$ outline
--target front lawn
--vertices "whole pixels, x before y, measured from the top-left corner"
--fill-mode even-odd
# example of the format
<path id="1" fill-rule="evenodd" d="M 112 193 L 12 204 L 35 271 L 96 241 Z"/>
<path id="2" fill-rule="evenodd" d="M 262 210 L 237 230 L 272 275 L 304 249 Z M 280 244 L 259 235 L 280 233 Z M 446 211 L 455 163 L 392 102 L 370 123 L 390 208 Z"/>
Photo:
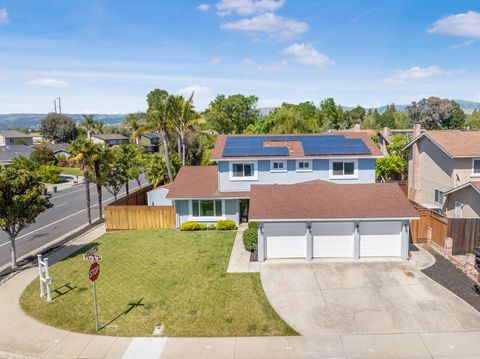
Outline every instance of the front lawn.
<path id="1" fill-rule="evenodd" d="M 80 168 L 72 167 L 64 167 L 56 166 L 57 168 L 61 170 L 61 174 L 64 174 L 74 176 L 82 176 L 82 174 L 80 170 Z"/>
<path id="2" fill-rule="evenodd" d="M 25 290 L 19 303 L 26 313 L 44 323 L 69 330 L 95 334 L 92 285 L 88 278 L 89 263 L 84 261 L 82 253 L 94 245 L 98 245 L 104 260 L 100 263 L 101 271 L 97 284 L 100 323 L 102 327 L 99 334 L 125 336 L 150 336 L 155 326 L 165 324 L 164 336 L 241 336 L 296 335 L 295 331 L 278 316 L 269 303 L 264 293 L 258 273 L 229 274 L 226 270 L 235 235 L 233 231 L 180 232 L 175 230 L 149 230 L 107 234 L 69 258 L 52 267 L 50 272 L 53 279 L 53 300 L 49 303 L 39 297 L 38 280 L 34 280 Z"/>

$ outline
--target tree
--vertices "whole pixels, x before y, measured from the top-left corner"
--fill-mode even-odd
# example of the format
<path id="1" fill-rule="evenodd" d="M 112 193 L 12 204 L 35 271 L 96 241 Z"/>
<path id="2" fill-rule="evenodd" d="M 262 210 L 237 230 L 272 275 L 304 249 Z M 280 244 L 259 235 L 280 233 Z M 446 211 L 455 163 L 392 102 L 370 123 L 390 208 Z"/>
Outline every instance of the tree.
<path id="1" fill-rule="evenodd" d="M 211 128 L 222 134 L 231 134 L 229 133 L 239 134 L 244 133 L 249 125 L 254 124 L 260 114 L 256 107 L 258 99 L 256 96 L 246 96 L 239 94 L 226 97 L 225 95 L 218 95 L 209 105 L 204 114 L 205 119 Z"/>
<path id="2" fill-rule="evenodd" d="M 96 185 L 97 198 L 98 202 L 98 206 L 99 220 L 103 220 L 103 205 L 102 207 L 103 199 L 102 187 L 106 181 L 107 169 L 112 161 L 110 154 L 110 149 L 107 145 L 103 144 L 93 144 L 91 152 L 88 159 L 87 165 L 89 168 L 89 175 L 91 175 L 91 179 Z"/>
<path id="3" fill-rule="evenodd" d="M 390 180 L 394 174 L 401 174 L 405 169 L 405 162 L 397 155 L 391 155 L 381 158 L 377 159 L 376 164 L 376 171 L 377 177 L 381 177 L 386 180 Z"/>
<path id="4" fill-rule="evenodd" d="M 146 176 L 149 182 L 155 187 L 162 185 L 169 182 L 165 157 L 154 156 L 150 156 L 150 157 L 146 165 Z M 181 166 L 181 162 L 180 158 L 176 155 L 172 153 L 172 165 L 175 175 Z"/>
<path id="5" fill-rule="evenodd" d="M 30 154 L 30 158 L 32 161 L 42 165 L 50 165 L 55 164 L 57 160 L 51 149 L 50 149 L 45 145 L 40 145 L 36 147 L 36 149 Z"/>
<path id="6" fill-rule="evenodd" d="M 321 109 L 321 113 L 323 121 L 323 127 L 326 129 L 333 129 L 337 130 L 341 128 L 342 123 L 341 122 L 341 114 L 340 114 L 333 98 L 328 98 L 323 100 L 320 105 Z"/>
<path id="7" fill-rule="evenodd" d="M 465 123 L 464 121 L 464 126 L 469 129 L 480 129 L 480 111 L 478 110 L 474 110 L 472 114 L 466 116 Z"/>
<path id="8" fill-rule="evenodd" d="M 149 125 L 156 129 L 160 135 L 162 139 L 167 170 L 169 181 L 172 182 L 173 180 L 172 168 L 170 158 L 167 135 L 167 130 L 170 125 L 169 118 L 170 120 L 169 113 L 170 96 L 166 90 L 155 89 L 148 94 L 147 99 L 148 106 L 147 115 L 147 121 Z"/>
<path id="9" fill-rule="evenodd" d="M 382 128 L 385 127 L 391 128 L 395 128 L 395 114 L 397 113 L 397 109 L 393 103 L 389 105 L 387 105 L 386 109 L 380 116 L 378 125 Z"/>
<path id="10" fill-rule="evenodd" d="M 430 97 L 427 99 L 423 99 L 418 102 L 412 102 L 412 104 L 407 107 L 407 113 L 413 123 L 420 123 L 424 129 L 460 128 L 463 126 L 465 118 L 465 114 L 456 101 L 451 101 L 447 99 L 441 99 L 437 97 Z"/>
<path id="11" fill-rule="evenodd" d="M 312 133 L 320 131 L 319 123 L 320 121 L 320 113 L 313 103 L 308 102 L 297 105 L 284 103 L 278 108 L 271 112 L 268 116 L 272 118 L 272 122 L 274 125 L 271 132 L 275 133 L 288 134 Z"/>
<path id="12" fill-rule="evenodd" d="M 109 159 L 108 164 L 105 168 L 105 175 L 104 179 L 103 184 L 107 191 L 113 195 L 115 200 L 117 200 L 118 193 L 119 193 L 123 185 L 128 181 L 127 172 L 127 159 L 123 155 L 123 151 L 121 147 L 114 147 L 109 149 Z"/>
<path id="13" fill-rule="evenodd" d="M 366 114 L 366 110 L 362 107 L 359 105 L 349 111 L 348 112 L 348 116 L 350 116 L 352 122 L 355 123 L 361 124 L 365 119 Z"/>
<path id="14" fill-rule="evenodd" d="M 129 180 L 136 180 L 138 185 L 140 186 L 140 178 L 143 172 L 144 151 L 143 147 L 139 147 L 133 144 L 118 146 L 120 159 L 117 163 L 124 169 L 122 169 L 125 175 L 125 182 L 126 194 L 129 195 Z"/>
<path id="15" fill-rule="evenodd" d="M 0 228 L 7 233 L 10 241 L 11 259 L 11 266 L 14 270 L 17 266 L 16 259 L 16 239 L 19 233 L 30 225 L 35 222 L 37 216 L 52 206 L 48 199 L 43 194 L 44 186 L 41 182 L 37 173 L 28 171 L 11 166 L 0 167 Z"/>
<path id="16" fill-rule="evenodd" d="M 91 219 L 90 192 L 90 180 L 89 182 L 90 174 L 90 169 L 89 162 L 95 151 L 94 144 L 88 139 L 80 138 L 71 142 L 69 151 L 70 151 L 72 157 L 80 164 L 80 168 L 82 172 L 84 179 L 85 189 L 86 195 L 87 213 L 88 221 L 91 225 L 92 221 Z"/>
<path id="17" fill-rule="evenodd" d="M 125 118 L 123 124 L 128 131 L 132 141 L 138 145 L 140 144 L 141 138 L 146 131 L 146 127 L 145 122 L 146 113 L 141 112 L 134 113 L 128 114 Z"/>
<path id="18" fill-rule="evenodd" d="M 71 118 L 67 116 L 62 114 L 51 113 L 41 120 L 40 129 L 40 134 L 47 140 L 59 143 L 67 143 L 73 141 L 77 136 L 77 129 L 75 123 Z"/>
<path id="19" fill-rule="evenodd" d="M 88 132 L 93 132 L 95 129 L 95 123 L 94 116 L 92 115 L 82 115 L 84 119 L 82 123 L 81 122 L 81 127 L 85 129 Z"/>
<path id="20" fill-rule="evenodd" d="M 452 108 L 452 110 L 449 123 L 447 127 L 451 129 L 460 129 L 464 127 L 466 116 L 460 105 L 456 102 L 456 101 L 452 100 L 450 101 Z"/>

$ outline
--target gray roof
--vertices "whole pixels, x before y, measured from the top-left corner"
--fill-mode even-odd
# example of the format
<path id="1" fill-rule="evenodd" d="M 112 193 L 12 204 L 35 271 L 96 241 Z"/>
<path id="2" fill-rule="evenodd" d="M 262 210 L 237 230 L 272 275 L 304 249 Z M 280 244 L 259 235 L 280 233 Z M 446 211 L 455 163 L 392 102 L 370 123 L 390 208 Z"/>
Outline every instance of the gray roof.
<path id="1" fill-rule="evenodd" d="M 159 134 L 157 133 L 144 133 L 143 136 L 150 139 L 159 139 Z"/>
<path id="2" fill-rule="evenodd" d="M 5 131 L 0 131 L 0 136 L 2 136 L 6 138 L 30 138 L 33 136 L 14 130 L 3 130 Z"/>
<path id="3" fill-rule="evenodd" d="M 21 155 L 25 157 L 29 157 L 30 155 L 34 150 L 32 147 L 24 145 L 10 145 L 6 146 L 0 146 L 0 161 L 10 161 L 17 157 Z"/>
<path id="4" fill-rule="evenodd" d="M 128 140 L 129 138 L 124 136 L 120 134 L 91 134 L 91 136 L 101 140 Z"/>

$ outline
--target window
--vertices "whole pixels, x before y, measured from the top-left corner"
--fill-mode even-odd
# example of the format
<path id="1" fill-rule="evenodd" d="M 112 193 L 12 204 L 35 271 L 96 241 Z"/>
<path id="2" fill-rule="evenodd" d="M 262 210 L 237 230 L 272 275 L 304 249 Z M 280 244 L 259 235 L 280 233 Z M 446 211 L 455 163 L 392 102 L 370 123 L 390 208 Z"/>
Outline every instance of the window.
<path id="1" fill-rule="evenodd" d="M 480 159 L 473 159 L 472 168 L 472 176 L 480 176 Z"/>
<path id="2" fill-rule="evenodd" d="M 230 179 L 237 180 L 256 180 L 257 178 L 256 163 L 250 162 L 248 163 L 230 163 Z"/>
<path id="3" fill-rule="evenodd" d="M 434 201 L 439 204 L 442 205 L 443 205 L 444 201 L 444 192 L 443 192 L 439 190 L 435 189 L 434 192 Z"/>
<path id="4" fill-rule="evenodd" d="M 332 160 L 330 163 L 330 178 L 358 178 L 357 167 L 357 160 Z"/>
<path id="5" fill-rule="evenodd" d="M 271 172 L 286 172 L 287 170 L 287 162 L 285 161 L 272 161 L 270 162 L 271 166 Z"/>
<path id="6" fill-rule="evenodd" d="M 192 200 L 192 213 L 193 217 L 222 217 L 222 200 Z"/>
<path id="7" fill-rule="evenodd" d="M 310 160 L 300 160 L 296 162 L 296 170 L 299 171 L 312 171 L 312 161 Z"/>

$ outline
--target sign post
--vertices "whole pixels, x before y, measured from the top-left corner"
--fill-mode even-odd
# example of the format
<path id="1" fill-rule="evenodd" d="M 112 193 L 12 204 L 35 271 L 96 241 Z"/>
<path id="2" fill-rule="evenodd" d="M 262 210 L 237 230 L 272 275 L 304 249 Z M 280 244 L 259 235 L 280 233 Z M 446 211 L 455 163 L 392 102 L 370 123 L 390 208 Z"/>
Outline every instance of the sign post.
<path id="1" fill-rule="evenodd" d="M 94 307 L 95 317 L 96 327 L 96 331 L 99 331 L 99 327 L 98 310 L 97 306 L 96 285 L 96 281 L 100 273 L 100 267 L 98 263 L 97 262 L 93 262 L 90 267 L 89 272 L 89 278 L 91 282 L 92 280 L 93 286 L 93 291 Z"/>
<path id="2" fill-rule="evenodd" d="M 45 291 L 44 287 L 46 287 L 47 301 L 48 302 L 50 302 L 52 298 L 51 297 L 51 286 L 52 280 L 49 274 L 48 267 L 49 267 L 48 262 L 48 258 L 43 259 L 41 254 L 37 254 L 38 264 L 39 277 L 40 291 L 40 297 L 44 297 L 45 293 Z"/>

